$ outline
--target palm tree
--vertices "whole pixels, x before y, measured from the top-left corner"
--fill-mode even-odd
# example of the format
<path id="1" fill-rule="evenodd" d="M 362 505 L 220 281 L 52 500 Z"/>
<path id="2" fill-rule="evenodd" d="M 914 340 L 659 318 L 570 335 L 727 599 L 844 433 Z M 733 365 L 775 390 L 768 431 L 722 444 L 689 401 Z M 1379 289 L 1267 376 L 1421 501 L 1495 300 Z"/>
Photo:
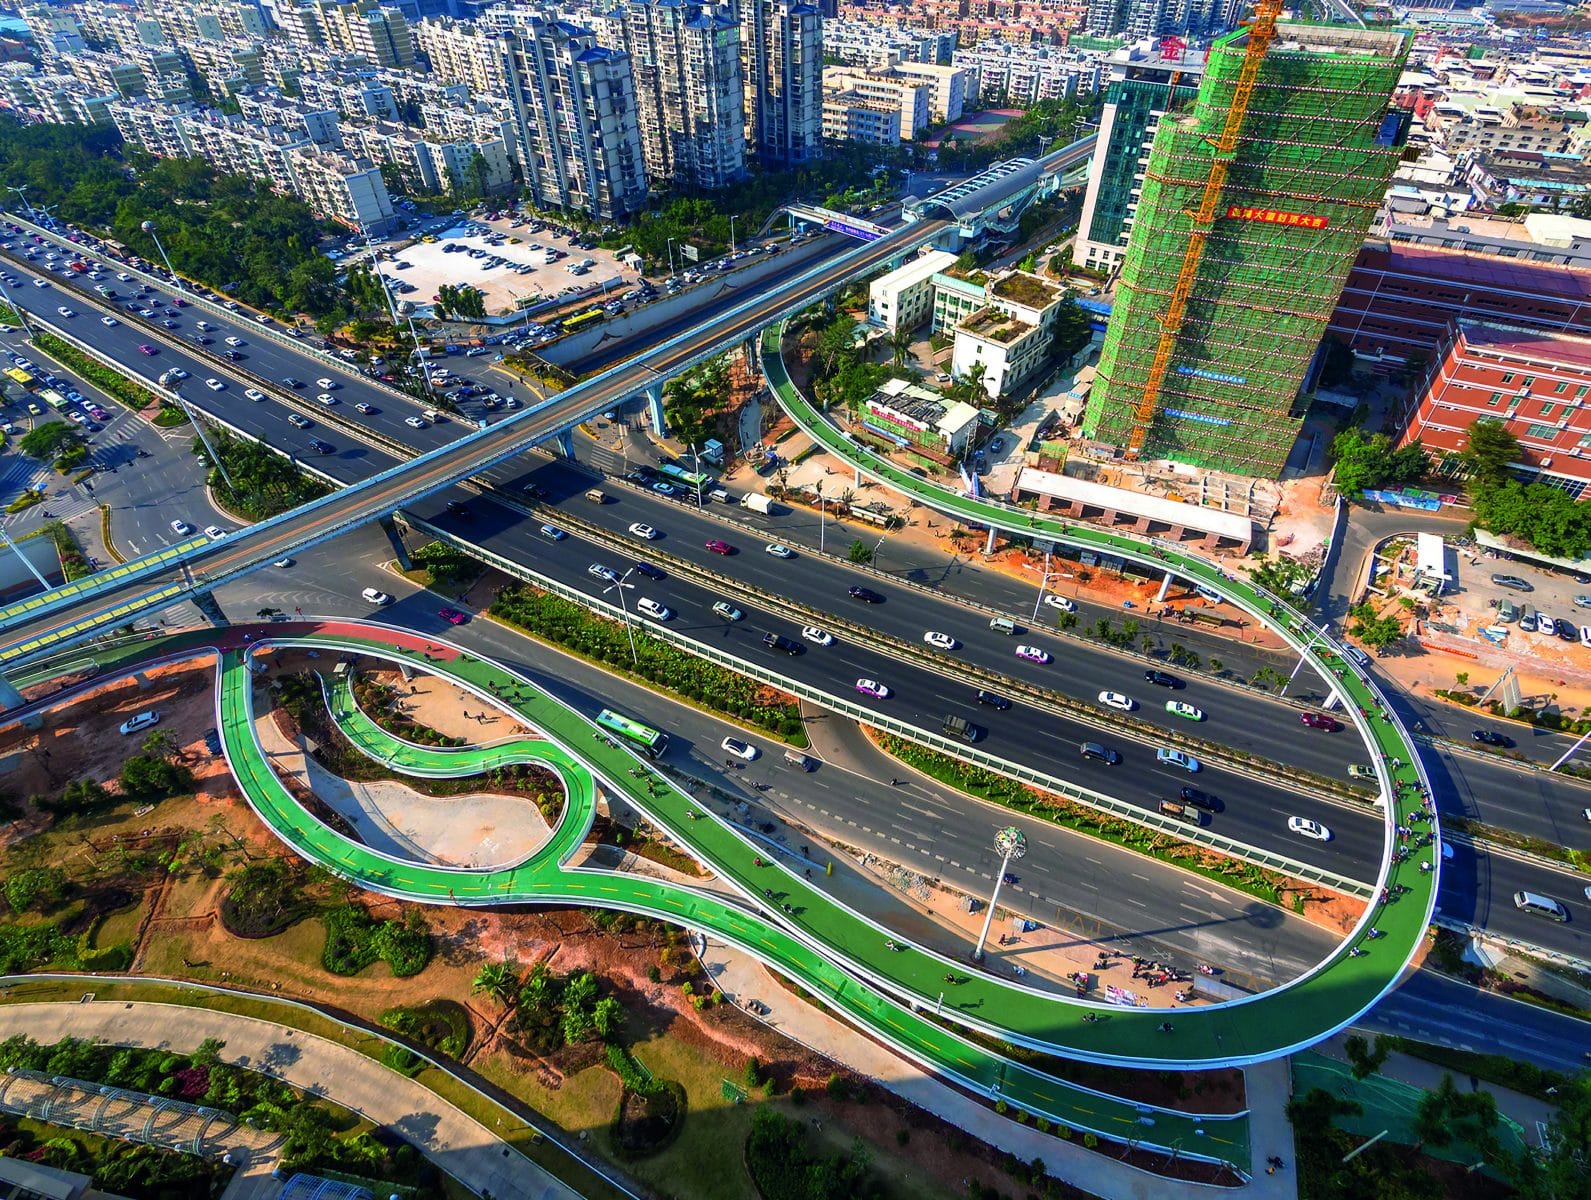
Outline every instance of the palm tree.
<path id="1" fill-rule="evenodd" d="M 910 357 L 912 341 L 912 331 L 899 326 L 891 335 L 890 340 L 893 361 L 896 366 L 904 366 Z"/>
<path id="2" fill-rule="evenodd" d="M 474 977 L 471 987 L 472 994 L 485 992 L 506 1006 L 511 1006 L 515 1000 L 518 986 L 519 966 L 511 958 L 500 961 L 483 964 Z"/>

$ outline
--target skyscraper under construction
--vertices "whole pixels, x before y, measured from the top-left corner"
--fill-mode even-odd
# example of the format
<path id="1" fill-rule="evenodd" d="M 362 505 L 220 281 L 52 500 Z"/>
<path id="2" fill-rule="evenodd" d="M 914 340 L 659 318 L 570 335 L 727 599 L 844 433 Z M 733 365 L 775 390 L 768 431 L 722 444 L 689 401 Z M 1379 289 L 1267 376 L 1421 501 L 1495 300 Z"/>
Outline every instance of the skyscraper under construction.
<path id="1" fill-rule="evenodd" d="M 1401 155 L 1407 118 L 1388 104 L 1411 42 L 1405 32 L 1275 21 L 1275 3 L 1262 0 L 1255 23 L 1214 43 L 1195 100 L 1182 115 L 1163 120 L 1153 144 L 1084 427 L 1084 436 L 1122 448 L 1131 457 L 1163 457 L 1243 474 L 1278 476 L 1303 420 L 1298 395 L 1347 275 Z"/>

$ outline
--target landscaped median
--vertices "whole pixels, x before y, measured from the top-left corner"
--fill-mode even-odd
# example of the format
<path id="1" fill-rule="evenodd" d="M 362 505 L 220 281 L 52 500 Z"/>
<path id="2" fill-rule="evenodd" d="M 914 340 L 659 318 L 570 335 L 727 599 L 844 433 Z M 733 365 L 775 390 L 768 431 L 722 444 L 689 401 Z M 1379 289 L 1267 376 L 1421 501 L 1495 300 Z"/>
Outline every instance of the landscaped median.
<path id="1" fill-rule="evenodd" d="M 157 394 L 118 371 L 106 366 L 55 334 L 40 330 L 32 339 L 33 345 L 125 406 L 136 411 L 163 402 Z"/>

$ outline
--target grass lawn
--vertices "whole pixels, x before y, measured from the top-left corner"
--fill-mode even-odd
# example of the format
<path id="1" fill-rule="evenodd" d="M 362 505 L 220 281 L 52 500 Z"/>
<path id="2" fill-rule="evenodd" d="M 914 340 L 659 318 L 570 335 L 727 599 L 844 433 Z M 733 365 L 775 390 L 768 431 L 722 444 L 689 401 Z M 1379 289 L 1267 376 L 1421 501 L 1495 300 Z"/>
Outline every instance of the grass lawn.
<path id="1" fill-rule="evenodd" d="M 131 943 L 143 916 L 145 905 L 140 901 L 108 914 L 99 926 L 94 939 L 94 949 L 101 950 L 122 943 Z"/>

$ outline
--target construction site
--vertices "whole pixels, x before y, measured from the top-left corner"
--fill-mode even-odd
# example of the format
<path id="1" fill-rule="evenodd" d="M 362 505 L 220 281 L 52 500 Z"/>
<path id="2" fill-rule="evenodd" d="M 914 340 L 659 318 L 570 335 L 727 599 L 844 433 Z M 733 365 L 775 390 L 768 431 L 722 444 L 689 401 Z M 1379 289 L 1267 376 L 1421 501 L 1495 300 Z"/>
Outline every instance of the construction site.
<path id="1" fill-rule="evenodd" d="M 1215 42 L 1191 106 L 1162 120 L 1154 139 L 1082 433 L 1101 457 L 1160 458 L 1248 476 L 1278 477 L 1302 425 L 1305 403 L 1300 399 L 1330 316 L 1402 151 L 1407 119 L 1388 104 L 1411 44 L 1405 32 L 1277 21 L 1278 3 L 1259 3 L 1252 25 Z"/>

